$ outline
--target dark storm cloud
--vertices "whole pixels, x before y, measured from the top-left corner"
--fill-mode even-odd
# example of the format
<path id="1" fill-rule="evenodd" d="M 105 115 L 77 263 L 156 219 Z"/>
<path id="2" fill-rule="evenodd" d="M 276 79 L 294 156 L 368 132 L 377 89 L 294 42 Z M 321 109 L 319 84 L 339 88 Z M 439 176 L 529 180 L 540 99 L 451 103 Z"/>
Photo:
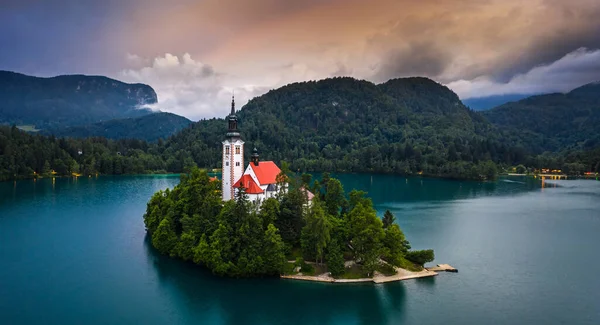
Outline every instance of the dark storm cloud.
<path id="1" fill-rule="evenodd" d="M 379 81 L 384 81 L 396 77 L 417 76 L 436 77 L 443 73 L 447 66 L 452 62 L 452 58 L 450 54 L 445 52 L 436 45 L 430 42 L 418 42 L 409 44 L 404 49 L 392 49 L 387 53 L 379 66 L 375 75 L 375 79 Z"/>

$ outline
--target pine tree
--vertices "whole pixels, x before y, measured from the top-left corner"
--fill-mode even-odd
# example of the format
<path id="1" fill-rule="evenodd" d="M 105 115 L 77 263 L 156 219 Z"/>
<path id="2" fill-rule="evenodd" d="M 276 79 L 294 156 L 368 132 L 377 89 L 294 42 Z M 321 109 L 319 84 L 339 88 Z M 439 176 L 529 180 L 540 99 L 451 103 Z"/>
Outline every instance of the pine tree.
<path id="1" fill-rule="evenodd" d="M 387 228 L 395 222 L 395 218 L 393 214 L 388 210 L 386 210 L 384 214 L 383 220 L 383 227 L 386 228 Z"/>

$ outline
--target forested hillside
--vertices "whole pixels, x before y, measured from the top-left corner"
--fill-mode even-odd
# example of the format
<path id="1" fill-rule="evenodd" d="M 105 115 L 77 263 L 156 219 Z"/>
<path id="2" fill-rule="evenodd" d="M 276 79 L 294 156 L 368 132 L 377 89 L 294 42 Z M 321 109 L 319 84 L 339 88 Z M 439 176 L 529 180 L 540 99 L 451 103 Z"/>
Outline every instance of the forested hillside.
<path id="1" fill-rule="evenodd" d="M 104 137 L 112 139 L 132 138 L 150 141 L 155 141 L 161 138 L 165 139 L 186 127 L 192 123 L 189 119 L 175 114 L 163 112 L 158 112 L 134 118 L 116 119 L 79 126 L 67 127 L 42 131 L 45 134 L 52 134 L 56 136 L 85 138 L 86 137 Z"/>
<path id="2" fill-rule="evenodd" d="M 480 115 L 467 109 L 453 92 L 447 88 L 426 78 L 395 79 L 379 85 L 350 78 L 334 78 L 325 80 L 290 84 L 253 99 L 238 113 L 241 133 L 248 146 L 258 148 L 263 158 L 277 161 L 285 160 L 290 162 L 293 169 L 307 171 L 380 172 L 409 174 L 421 172 L 427 175 L 465 178 L 479 178 L 495 174 L 495 162 L 513 164 L 521 162 L 525 157 L 521 150 L 506 147 L 494 137 L 491 125 Z M 189 150 L 199 166 L 219 166 L 221 144 L 226 126 L 223 120 L 213 119 L 198 122 L 171 138 L 165 145 L 176 151 Z"/>
<path id="3" fill-rule="evenodd" d="M 568 148 L 583 149 L 590 149 L 600 146 L 600 83 L 594 83 L 577 88 L 566 94 L 559 93 L 534 96 L 515 102 L 506 104 L 482 113 L 486 118 L 500 129 L 512 143 L 520 142 L 534 153 L 540 153 L 544 151 L 560 151 Z"/>
<path id="4" fill-rule="evenodd" d="M 80 125 L 118 118 L 142 116 L 151 113 L 146 109 L 138 109 L 144 105 L 157 103 L 157 96 L 155 92 L 150 86 L 142 84 L 129 84 L 101 76 L 68 75 L 49 78 L 35 77 L 8 71 L 0 71 L 0 124 L 33 125 L 38 129 L 52 128 Z"/>
<path id="5" fill-rule="evenodd" d="M 600 150 L 591 151 L 599 134 L 596 130 L 598 123 L 594 84 L 565 95 L 544 95 L 558 97 L 560 105 L 571 105 L 570 97 L 577 96 L 577 102 L 588 104 L 553 118 L 541 117 L 557 124 L 556 128 L 524 122 L 511 129 L 505 126 L 514 114 L 522 114 L 516 107 L 509 115 L 502 106 L 485 115 L 498 125 L 492 125 L 482 114 L 470 110 L 462 104 L 456 95 L 446 87 L 424 78 L 395 79 L 379 85 L 350 78 L 335 78 L 290 84 L 253 99 L 238 112 L 240 130 L 249 155 L 253 147 L 258 147 L 262 160 L 288 161 L 293 171 L 376 172 L 467 179 L 487 179 L 495 177 L 499 168 L 521 164 L 535 168 L 568 168 L 574 173 L 599 170 Z M 193 123 L 168 139 L 150 143 L 140 140 L 114 141 L 103 138 L 73 139 L 60 139 L 29 134 L 10 127 L 0 127 L 0 178 L 7 179 L 32 176 L 53 169 L 61 174 L 74 172 L 114 174 L 162 171 L 179 173 L 194 167 L 221 168 L 221 148 L 227 127 L 224 119 L 210 119 Z M 531 104 L 523 112 L 531 112 L 530 120 L 540 115 Z M 537 154 L 554 147 L 561 152 Z M 539 96 L 520 101 L 528 103 L 537 101 Z M 571 124 L 578 124 L 577 132 L 569 130 Z M 571 149 L 560 146 L 576 141 Z M 550 130 L 557 130 L 554 136 Z"/>

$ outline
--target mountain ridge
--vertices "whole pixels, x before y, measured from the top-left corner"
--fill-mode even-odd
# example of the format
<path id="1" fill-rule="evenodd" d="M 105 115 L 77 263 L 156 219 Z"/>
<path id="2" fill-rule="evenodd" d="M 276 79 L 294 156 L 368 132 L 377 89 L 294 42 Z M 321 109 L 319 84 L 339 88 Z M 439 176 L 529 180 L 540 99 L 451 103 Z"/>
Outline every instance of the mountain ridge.
<path id="1" fill-rule="evenodd" d="M 0 71 L 0 96 L 3 100 L 0 104 L 0 123 L 11 124 L 27 124 L 34 125 L 39 129 L 51 127 L 71 126 L 97 122 L 116 118 L 135 117 L 148 114 L 152 111 L 142 107 L 156 103 L 158 99 L 155 91 L 150 86 L 138 83 L 130 84 L 103 76 L 71 75 L 64 75 L 52 77 L 37 77 L 9 71 Z"/>

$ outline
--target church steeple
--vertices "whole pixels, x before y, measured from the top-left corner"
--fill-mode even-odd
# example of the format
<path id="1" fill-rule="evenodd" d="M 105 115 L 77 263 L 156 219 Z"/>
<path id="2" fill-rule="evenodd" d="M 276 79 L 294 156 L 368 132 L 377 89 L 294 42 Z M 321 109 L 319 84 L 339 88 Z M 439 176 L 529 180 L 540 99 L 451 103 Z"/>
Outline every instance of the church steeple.
<path id="1" fill-rule="evenodd" d="M 235 113 L 235 103 L 234 96 L 232 96 L 231 108 L 231 112 L 229 116 L 228 117 L 228 128 L 227 137 L 230 138 L 239 138 L 240 134 L 237 128 L 237 117 Z"/>
<path id="2" fill-rule="evenodd" d="M 255 147 L 251 156 L 251 162 L 256 166 L 260 165 L 259 164 L 259 156 L 257 148 Z"/>

